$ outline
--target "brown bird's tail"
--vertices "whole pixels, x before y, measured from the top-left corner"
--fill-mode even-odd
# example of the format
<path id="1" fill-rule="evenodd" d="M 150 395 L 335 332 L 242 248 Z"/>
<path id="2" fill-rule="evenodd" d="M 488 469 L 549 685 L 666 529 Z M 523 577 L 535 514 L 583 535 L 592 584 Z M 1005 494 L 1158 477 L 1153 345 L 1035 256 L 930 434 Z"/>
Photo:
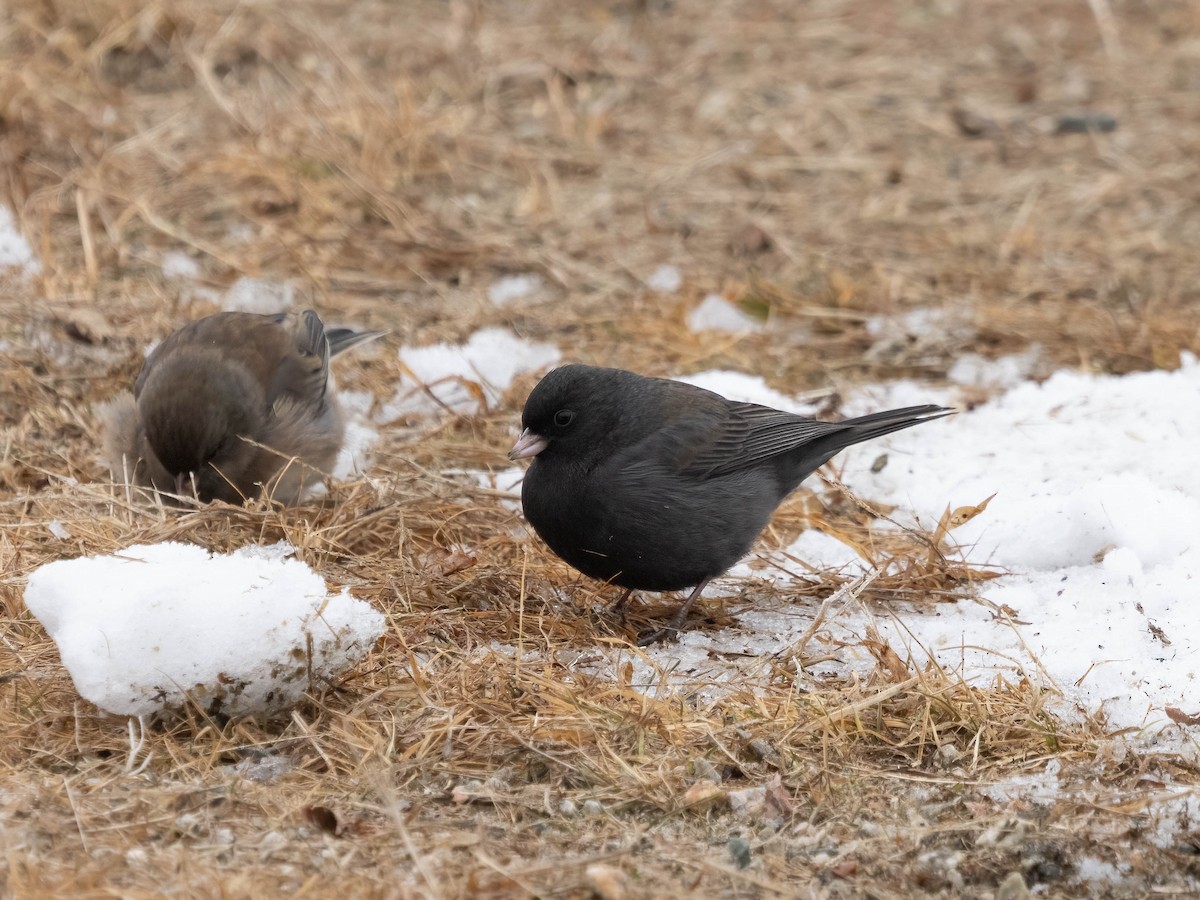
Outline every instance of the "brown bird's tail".
<path id="1" fill-rule="evenodd" d="M 329 344 L 330 356 L 334 357 L 353 348 L 385 336 L 389 332 L 383 331 L 370 331 L 362 332 L 347 328 L 331 328 L 326 330 L 326 337 Z"/>

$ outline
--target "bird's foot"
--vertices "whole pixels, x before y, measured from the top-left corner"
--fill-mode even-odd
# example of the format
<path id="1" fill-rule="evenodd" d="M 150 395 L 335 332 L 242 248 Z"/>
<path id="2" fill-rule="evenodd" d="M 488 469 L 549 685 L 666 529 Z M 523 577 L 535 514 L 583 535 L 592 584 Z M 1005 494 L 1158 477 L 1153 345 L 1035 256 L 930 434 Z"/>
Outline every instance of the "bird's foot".
<path id="1" fill-rule="evenodd" d="M 645 647 L 650 646 L 666 639 L 671 636 L 679 634 L 679 628 L 671 624 L 661 628 L 647 631 L 640 634 L 637 639 L 636 645 L 640 647 Z"/>
<path id="2" fill-rule="evenodd" d="M 637 646 L 645 647 L 654 644 L 680 632 L 690 610 L 708 583 L 707 578 L 695 587 L 685 602 L 664 627 L 638 636 Z"/>

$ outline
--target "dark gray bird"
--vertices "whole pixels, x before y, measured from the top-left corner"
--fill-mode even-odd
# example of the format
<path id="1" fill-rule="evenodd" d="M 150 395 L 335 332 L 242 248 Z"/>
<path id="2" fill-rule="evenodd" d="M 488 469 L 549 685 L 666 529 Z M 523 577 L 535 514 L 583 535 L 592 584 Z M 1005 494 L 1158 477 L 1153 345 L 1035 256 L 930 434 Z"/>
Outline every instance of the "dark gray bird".
<path id="1" fill-rule="evenodd" d="M 325 328 L 315 311 L 266 315 L 224 311 L 188 324 L 162 341 L 146 360 L 130 394 L 121 395 L 98 410 L 104 430 L 104 451 L 115 481 L 155 488 L 162 493 L 239 503 L 261 491 L 284 504 L 294 503 L 332 467 L 344 439 L 344 420 L 330 380 L 329 359 L 383 333 Z"/>
<path id="2" fill-rule="evenodd" d="M 708 581 L 726 571 L 747 553 L 781 501 L 809 475 L 847 446 L 953 413 L 949 409 L 931 405 L 892 410 L 832 424 L 750 403 L 731 401 L 710 391 L 676 381 L 642 376 L 623 370 L 569 364 L 549 372 L 530 393 L 522 414 L 522 433 L 509 455 L 511 459 L 532 459 L 521 490 L 526 520 L 557 555 L 587 576 L 627 588 L 617 606 L 624 604 L 632 590 L 671 591 L 695 588 L 667 626 L 639 639 L 646 645 L 677 631 Z"/>

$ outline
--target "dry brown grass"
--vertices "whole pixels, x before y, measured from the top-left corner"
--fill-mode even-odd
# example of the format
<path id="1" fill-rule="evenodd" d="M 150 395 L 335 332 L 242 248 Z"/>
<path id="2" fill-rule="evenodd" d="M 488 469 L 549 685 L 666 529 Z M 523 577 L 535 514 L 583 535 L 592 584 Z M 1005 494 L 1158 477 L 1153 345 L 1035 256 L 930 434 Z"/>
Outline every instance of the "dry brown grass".
<path id="1" fill-rule="evenodd" d="M 11 0 L 0 13 L 0 191 L 42 260 L 42 275 L 0 290 L 0 601 L 0 747 L 3 892 L 10 896 L 473 896 L 987 896 L 1014 870 L 1052 896 L 1079 896 L 1074 867 L 1088 853 L 1130 865 L 1120 896 L 1176 887 L 1197 865 L 1186 844 L 1161 850 L 1145 837 L 1158 786 L 1196 781 L 1195 771 L 1167 755 L 1114 753 L 1097 726 L 1056 721 L 1036 683 L 977 682 L 910 662 L 869 634 L 877 670 L 854 680 L 809 677 L 805 662 L 832 652 L 818 621 L 805 645 L 782 649 L 736 688 L 655 693 L 632 681 L 633 665 L 605 678 L 577 662 L 599 648 L 611 655 L 665 606 L 652 599 L 623 625 L 596 611 L 606 594 L 512 531 L 519 519 L 489 493 L 442 471 L 500 465 L 528 377 L 483 416 L 387 430 L 369 480 L 337 487 L 325 503 L 295 510 L 210 508 L 174 515 L 117 500 L 102 486 L 91 407 L 134 377 L 144 344 L 212 307 L 159 273 L 165 251 L 188 251 L 216 291 L 243 275 L 290 279 L 325 316 L 392 330 L 391 344 L 462 338 L 492 323 L 559 344 L 570 358 L 663 374 L 735 366 L 790 392 L 829 390 L 900 375 L 937 381 L 964 349 L 994 355 L 1040 344 L 1047 364 L 1119 372 L 1176 364 L 1180 348 L 1200 349 L 1200 178 L 1200 15 L 1188 0 L 1159 2 L 729 3 L 220 2 Z M 346 681 L 278 721 L 217 722 L 194 712 L 140 729 L 82 703 L 20 595 L 26 574 L 53 559 L 171 538 L 219 549 L 283 538 L 333 584 L 348 584 L 390 617 L 386 639 Z M 907 561 L 864 592 L 876 604 L 960 596 L 981 573 L 942 555 L 924 534 L 877 546 L 865 508 L 819 483 L 778 515 L 769 543 L 816 525 L 881 556 Z M 764 333 L 738 338 L 688 332 L 682 317 L 710 289 L 771 317 Z M 1039 770 L 1052 758 L 1063 763 L 1061 796 L 1044 804 L 988 800 L 980 785 Z M 940 308 L 963 323 L 954 334 L 869 336 L 868 316 Z M 340 383 L 389 397 L 400 370 L 393 352 L 338 363 Z M 500 273 L 535 271 L 549 290 L 500 311 L 483 292 Z M 1097 109 L 1118 118 L 1113 134 L 1053 135 L 1054 117 Z M 679 265 L 687 283 L 674 297 L 647 293 L 640 281 L 663 262 Z M 845 579 L 817 572 L 796 601 L 816 612 Z M 736 613 L 709 601 L 703 629 L 735 624 Z M 754 862 L 738 869 L 730 838 L 746 839 Z"/>

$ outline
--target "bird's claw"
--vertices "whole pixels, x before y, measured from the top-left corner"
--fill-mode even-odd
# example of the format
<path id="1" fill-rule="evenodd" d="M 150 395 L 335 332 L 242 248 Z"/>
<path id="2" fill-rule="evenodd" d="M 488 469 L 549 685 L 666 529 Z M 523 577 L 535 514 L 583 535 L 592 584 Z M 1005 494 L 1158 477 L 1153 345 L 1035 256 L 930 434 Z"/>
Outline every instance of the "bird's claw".
<path id="1" fill-rule="evenodd" d="M 680 629 L 672 625 L 669 625 L 661 628 L 642 633 L 638 638 L 636 642 L 636 646 L 643 647 L 650 646 L 666 639 L 672 635 L 678 635 Z"/>

